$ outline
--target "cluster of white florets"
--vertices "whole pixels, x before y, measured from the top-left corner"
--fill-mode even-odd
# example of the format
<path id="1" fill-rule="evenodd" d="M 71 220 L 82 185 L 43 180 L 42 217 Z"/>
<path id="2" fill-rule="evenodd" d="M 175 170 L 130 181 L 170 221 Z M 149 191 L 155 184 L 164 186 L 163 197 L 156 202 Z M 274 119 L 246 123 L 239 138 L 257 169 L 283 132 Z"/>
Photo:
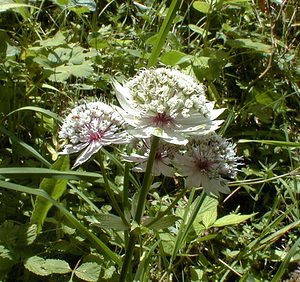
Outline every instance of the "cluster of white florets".
<path id="1" fill-rule="evenodd" d="M 80 165 L 106 145 L 128 143 L 132 137 L 140 139 L 133 155 L 123 157 L 127 161 L 136 163 L 134 170 L 140 172 L 145 171 L 150 148 L 151 136 L 157 136 L 161 140 L 157 150 L 152 172 L 156 176 L 161 174 L 171 177 L 178 173 L 185 177 L 185 182 L 188 187 L 202 186 L 206 192 L 215 194 L 230 192 L 222 176 L 232 178 L 236 176 L 239 159 L 236 155 L 235 146 L 214 132 L 222 122 L 216 119 L 225 109 L 214 109 L 214 103 L 207 100 L 205 94 L 206 87 L 192 77 L 176 69 L 164 68 L 141 69 L 137 74 L 122 85 L 114 80 L 113 83 L 120 106 L 113 106 L 100 102 L 85 103 L 74 108 L 64 121 L 58 136 L 66 141 L 62 154 L 70 154 L 84 150 L 77 159 L 74 166 Z"/>

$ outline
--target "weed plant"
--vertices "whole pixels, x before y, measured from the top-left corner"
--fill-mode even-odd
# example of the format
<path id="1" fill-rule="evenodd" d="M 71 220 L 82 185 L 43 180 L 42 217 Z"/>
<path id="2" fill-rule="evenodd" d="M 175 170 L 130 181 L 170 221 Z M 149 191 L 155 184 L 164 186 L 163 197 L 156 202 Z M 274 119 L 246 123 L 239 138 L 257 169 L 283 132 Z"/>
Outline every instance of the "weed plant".
<path id="1" fill-rule="evenodd" d="M 265 0 L 137 1 L 13 0 L 0 0 L 0 281 L 257 281 L 298 281 L 300 256 L 300 227 L 299 133 L 300 79 L 299 28 L 300 2 L 296 0 Z M 134 171 L 134 163 L 124 162 L 124 154 L 129 154 L 132 149 L 127 145 L 104 147 L 89 160 L 72 169 L 77 155 L 58 155 L 64 149 L 59 134 L 63 120 L 77 104 L 90 101 L 119 105 L 113 81 L 125 82 L 141 69 L 166 67 L 183 71 L 205 85 L 208 100 L 214 102 L 216 108 L 226 108 L 220 117 L 224 120 L 217 133 L 237 144 L 237 153 L 243 160 L 236 179 L 229 182 L 230 193 L 217 197 L 205 193 L 201 187 L 185 187 L 183 179 L 177 173 L 174 177 L 151 176 L 151 156 L 148 162 L 149 169 L 144 173 Z M 141 205 L 141 193 L 145 198 Z"/>

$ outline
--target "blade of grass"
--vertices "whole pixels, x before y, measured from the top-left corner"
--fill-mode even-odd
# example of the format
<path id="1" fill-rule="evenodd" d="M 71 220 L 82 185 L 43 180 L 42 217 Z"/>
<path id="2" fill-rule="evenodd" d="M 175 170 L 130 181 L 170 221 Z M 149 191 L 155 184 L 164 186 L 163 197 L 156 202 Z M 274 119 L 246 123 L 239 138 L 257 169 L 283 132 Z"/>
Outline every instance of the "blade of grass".
<path id="1" fill-rule="evenodd" d="M 162 48 L 165 42 L 167 36 L 169 32 L 177 11 L 179 7 L 181 1 L 179 0 L 173 0 L 168 10 L 168 12 L 166 16 L 158 33 L 157 38 L 153 47 L 148 63 L 148 67 L 150 67 L 156 65 L 159 56 Z"/>
<path id="2" fill-rule="evenodd" d="M 119 266 L 121 266 L 121 261 L 119 257 L 115 253 L 109 249 L 104 242 L 103 242 L 92 233 L 79 221 L 64 207 L 62 206 L 56 201 L 52 198 L 43 190 L 39 189 L 35 189 L 5 181 L 0 180 L 0 187 L 7 189 L 38 196 L 42 197 L 46 199 L 51 202 L 54 206 L 58 208 L 63 215 L 69 220 L 71 224 L 90 240 L 90 241 L 101 253 L 105 254 L 113 261 Z"/>
<path id="3" fill-rule="evenodd" d="M 15 144 L 21 147 L 31 155 L 38 160 L 44 165 L 47 167 L 49 167 L 52 165 L 41 155 L 32 147 L 27 144 L 21 140 L 14 134 L 11 132 L 7 130 L 2 126 L 0 124 L 0 132 L 4 133 L 6 135 L 10 138 L 12 142 L 15 142 Z"/>

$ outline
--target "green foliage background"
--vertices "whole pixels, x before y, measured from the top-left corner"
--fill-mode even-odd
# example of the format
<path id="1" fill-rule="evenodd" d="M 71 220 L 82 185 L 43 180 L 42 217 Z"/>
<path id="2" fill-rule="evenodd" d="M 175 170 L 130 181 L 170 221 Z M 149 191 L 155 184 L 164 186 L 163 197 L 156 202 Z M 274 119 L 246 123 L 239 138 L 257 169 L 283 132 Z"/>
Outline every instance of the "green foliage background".
<path id="1" fill-rule="evenodd" d="M 217 203 L 210 199 L 199 200 L 203 207 L 195 216 L 195 224 L 188 221 L 197 202 L 181 199 L 168 218 L 149 229 L 144 229 L 145 246 L 140 251 L 144 259 L 137 266 L 136 277 L 143 281 L 167 281 L 167 276 L 176 281 L 279 281 L 289 278 L 299 262 L 300 188 L 299 174 L 300 38 L 299 24 L 300 2 L 296 0 L 264 0 L 140 1 L 86 1 L 60 0 L 44 1 L 0 0 L 0 250 L 0 281 L 117 281 L 126 239 L 121 231 L 125 228 L 112 214 L 103 186 L 103 180 L 95 163 L 90 162 L 77 172 L 69 171 L 67 159 L 56 161 L 60 146 L 57 135 L 61 117 L 79 100 L 96 97 L 104 101 L 115 101 L 111 83 L 111 76 L 121 80 L 134 75 L 138 69 L 156 64 L 153 50 L 157 50 L 158 65 L 178 67 L 193 74 L 206 85 L 209 99 L 228 110 L 221 116 L 226 120 L 219 132 L 238 143 L 238 153 L 243 156 L 245 165 L 241 170 L 238 181 L 231 183 L 233 194 Z M 157 184 L 158 189 L 152 189 L 148 205 L 150 216 L 167 207 L 180 190 L 180 184 L 161 179 L 164 185 Z M 105 153 L 114 194 L 119 199 L 122 188 L 122 166 L 112 150 Z M 173 224 L 183 231 L 180 246 L 173 233 L 160 227 Z M 46 217 L 37 216 L 45 198 L 45 191 L 55 200 L 41 211 Z M 174 19 L 162 29 L 162 25 L 171 10 L 173 4 Z M 108 215 L 99 226 L 99 213 Z M 236 217 L 239 213 L 253 216 L 244 218 Z M 176 223 L 177 216 L 184 219 L 182 224 Z M 191 214 L 186 213 L 186 207 L 191 208 Z M 115 225 L 115 230 L 108 228 L 110 224 Z"/>

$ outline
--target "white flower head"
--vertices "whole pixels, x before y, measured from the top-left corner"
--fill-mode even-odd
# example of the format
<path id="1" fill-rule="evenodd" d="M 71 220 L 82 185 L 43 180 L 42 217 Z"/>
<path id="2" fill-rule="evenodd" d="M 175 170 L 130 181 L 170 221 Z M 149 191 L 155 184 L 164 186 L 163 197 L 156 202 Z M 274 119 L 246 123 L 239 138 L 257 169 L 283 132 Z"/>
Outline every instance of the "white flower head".
<path id="1" fill-rule="evenodd" d="M 99 151 L 104 145 L 129 143 L 128 133 L 123 128 L 124 121 L 120 114 L 112 107 L 102 102 L 98 101 L 96 102 L 91 102 L 82 104 L 72 109 L 70 114 L 64 120 L 59 133 L 59 138 L 65 140 L 67 144 L 65 145 L 63 151 L 59 154 L 71 154 L 83 150 L 83 151 L 76 160 L 73 168 L 87 161 L 91 156 Z"/>
<path id="2" fill-rule="evenodd" d="M 156 151 L 155 157 L 152 169 L 152 175 L 156 176 L 163 175 L 169 177 L 173 177 L 175 172 L 174 168 L 173 168 L 171 160 L 173 156 L 173 148 L 172 144 L 160 142 Z M 133 153 L 129 156 L 125 155 L 123 157 L 125 161 L 137 163 L 137 164 L 133 169 L 133 171 L 140 172 L 145 172 L 146 170 L 147 162 L 149 157 L 151 142 L 150 144 L 150 139 L 141 140 L 137 143 L 136 147 L 138 153 Z"/>
<path id="3" fill-rule="evenodd" d="M 223 178 L 224 176 L 228 178 L 235 178 L 238 170 L 237 168 L 240 163 L 241 158 L 236 156 L 235 145 L 231 143 L 214 132 L 202 136 L 192 137 L 186 147 L 184 152 L 181 154 L 176 154 L 174 157 L 174 164 L 178 171 L 182 176 L 186 176 L 185 183 L 186 187 L 201 187 L 201 185 L 207 194 L 211 193 L 218 196 L 219 192 L 226 193 L 231 193 L 227 185 L 227 180 Z"/>
<path id="4" fill-rule="evenodd" d="M 215 119 L 222 113 L 224 109 L 213 109 L 215 103 L 207 101 L 205 94 L 205 86 L 197 82 L 194 78 L 175 69 L 165 68 L 153 68 L 140 70 L 136 76 L 127 81 L 123 86 L 117 82 L 113 81 L 114 86 L 118 100 L 122 109 L 119 110 L 121 114 L 129 125 L 134 128 L 129 131 L 132 135 L 138 138 L 150 138 L 152 135 L 160 137 L 167 142 L 179 145 L 184 145 L 188 143 L 187 135 L 192 135 L 203 134 L 217 129 L 222 121 Z"/>

